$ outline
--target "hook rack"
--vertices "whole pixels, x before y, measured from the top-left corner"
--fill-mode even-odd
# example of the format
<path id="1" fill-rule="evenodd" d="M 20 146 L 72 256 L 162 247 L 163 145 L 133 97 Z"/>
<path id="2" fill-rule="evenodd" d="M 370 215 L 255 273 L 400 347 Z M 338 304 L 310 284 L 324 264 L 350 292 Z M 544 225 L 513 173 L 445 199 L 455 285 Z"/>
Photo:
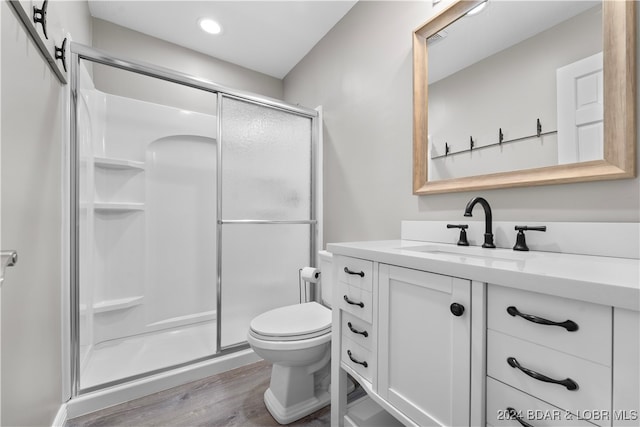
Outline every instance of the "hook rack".
<path id="1" fill-rule="evenodd" d="M 6 3 L 12 7 L 14 13 L 25 29 L 29 37 L 61 84 L 67 84 L 67 80 L 66 73 L 62 66 L 57 63 L 55 56 L 55 52 L 48 34 L 51 28 L 47 28 L 47 19 L 49 0 L 43 0 L 40 8 L 32 5 L 27 6 L 27 4 L 39 2 L 39 0 L 28 2 L 20 0 L 8 0 Z M 69 49 L 70 40 L 68 40 L 66 48 Z M 41 33 L 38 24 L 43 28 Z M 57 36 L 62 31 L 60 27 Z M 53 40 L 57 40 L 55 35 Z"/>
<path id="2" fill-rule="evenodd" d="M 61 47 L 54 46 L 55 48 L 55 55 L 54 55 L 56 60 L 61 60 L 64 71 L 67 72 L 66 61 L 66 48 L 67 38 L 65 38 L 62 43 Z"/>
<path id="3" fill-rule="evenodd" d="M 42 27 L 44 36 L 48 41 L 47 26 L 47 14 L 48 0 L 44 0 L 43 4 L 41 8 L 37 8 L 36 6 L 33 6 L 33 19 L 34 25 L 40 23 Z"/>
<path id="4" fill-rule="evenodd" d="M 558 132 L 557 130 L 544 132 L 539 118 L 536 118 L 536 133 L 534 134 L 508 140 L 504 140 L 504 134 L 502 128 L 499 128 L 498 133 L 498 142 L 476 147 L 476 143 L 471 135 L 469 139 L 469 148 L 464 149 L 454 152 L 448 142 L 445 142 L 445 154 L 443 154 L 431 157 L 432 160 L 449 156 L 450 155 L 454 155 L 495 146 L 502 146 L 503 144 L 521 141 L 533 138 L 539 138 L 543 136 L 554 134 Z"/>

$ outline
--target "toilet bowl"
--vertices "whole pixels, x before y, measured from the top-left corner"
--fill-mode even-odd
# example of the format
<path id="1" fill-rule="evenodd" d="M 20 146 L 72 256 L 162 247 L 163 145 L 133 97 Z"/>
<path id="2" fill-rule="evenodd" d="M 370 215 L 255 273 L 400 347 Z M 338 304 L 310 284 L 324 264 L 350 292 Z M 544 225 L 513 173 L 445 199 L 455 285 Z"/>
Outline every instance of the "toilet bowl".
<path id="1" fill-rule="evenodd" d="M 331 310 L 318 302 L 310 302 L 273 309 L 258 316 L 251 321 L 247 339 L 248 343 L 259 356 L 273 364 L 269 389 L 264 392 L 264 402 L 271 415 L 281 424 L 287 424 L 297 420 L 329 404 L 331 340 Z M 322 302 L 330 299 L 330 269 L 331 254 L 325 251 L 320 251 L 321 267 L 326 273 L 322 278 Z"/>

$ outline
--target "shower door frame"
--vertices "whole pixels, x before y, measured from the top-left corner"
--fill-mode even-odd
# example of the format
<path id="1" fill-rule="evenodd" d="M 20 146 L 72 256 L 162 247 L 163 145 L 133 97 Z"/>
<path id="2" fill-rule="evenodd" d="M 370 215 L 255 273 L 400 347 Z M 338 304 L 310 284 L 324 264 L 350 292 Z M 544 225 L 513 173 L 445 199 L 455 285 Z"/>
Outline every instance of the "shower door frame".
<path id="1" fill-rule="evenodd" d="M 72 41 L 70 47 L 70 177 L 70 322 L 70 348 L 71 397 L 74 397 L 181 367 L 226 355 L 247 349 L 249 345 L 245 342 L 224 347 L 221 346 L 222 324 L 221 320 L 222 306 L 222 226 L 228 224 L 308 224 L 310 232 L 309 246 L 309 265 L 315 267 L 317 239 L 316 235 L 317 225 L 317 188 L 316 181 L 318 152 L 319 114 L 317 110 L 309 109 L 257 94 L 229 88 L 204 79 L 159 66 L 118 56 Z M 80 358 L 79 354 L 80 328 L 79 303 L 80 299 L 79 260 L 79 186 L 78 125 L 77 121 L 80 60 L 85 60 L 216 94 L 217 98 L 216 124 L 217 128 L 216 142 L 217 146 L 217 192 L 216 196 L 217 228 L 216 234 L 217 256 L 217 273 L 216 288 L 217 320 L 216 353 L 205 357 L 128 377 L 85 389 L 80 389 Z M 223 138 L 222 119 L 222 102 L 225 97 L 229 99 L 235 99 L 305 117 L 311 119 L 310 168 L 310 220 L 256 220 L 252 219 L 226 220 L 222 219 L 222 149 Z"/>

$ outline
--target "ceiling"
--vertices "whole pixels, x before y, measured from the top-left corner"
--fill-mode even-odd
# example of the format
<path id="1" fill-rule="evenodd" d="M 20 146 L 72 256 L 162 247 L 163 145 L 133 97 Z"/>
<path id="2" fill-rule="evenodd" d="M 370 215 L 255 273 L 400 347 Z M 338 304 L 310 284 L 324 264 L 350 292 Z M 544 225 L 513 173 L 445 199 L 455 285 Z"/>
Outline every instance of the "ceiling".
<path id="1" fill-rule="evenodd" d="M 136 1 L 124 0 L 88 0 L 91 16 L 182 46 L 280 79 L 284 77 L 312 48 L 353 6 L 357 0 L 283 1 L 254 1 L 234 0 L 230 1 L 150 0 Z M 223 32 L 218 35 L 207 34 L 198 27 L 198 20 L 204 17 L 213 18 L 223 26 Z"/>

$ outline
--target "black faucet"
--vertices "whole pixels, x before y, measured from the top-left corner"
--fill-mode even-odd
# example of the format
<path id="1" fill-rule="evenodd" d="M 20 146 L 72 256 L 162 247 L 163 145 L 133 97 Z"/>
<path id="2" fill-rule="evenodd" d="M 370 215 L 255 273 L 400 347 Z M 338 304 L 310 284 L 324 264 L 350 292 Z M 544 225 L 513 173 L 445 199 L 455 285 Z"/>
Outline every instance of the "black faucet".
<path id="1" fill-rule="evenodd" d="M 493 241 L 492 224 L 492 214 L 490 206 L 488 202 L 484 198 L 480 197 L 476 197 L 471 199 L 466 206 L 464 214 L 465 217 L 471 217 L 473 207 L 478 203 L 480 203 L 484 210 L 485 214 L 485 227 L 484 242 L 482 245 L 483 248 L 496 248 Z"/>

